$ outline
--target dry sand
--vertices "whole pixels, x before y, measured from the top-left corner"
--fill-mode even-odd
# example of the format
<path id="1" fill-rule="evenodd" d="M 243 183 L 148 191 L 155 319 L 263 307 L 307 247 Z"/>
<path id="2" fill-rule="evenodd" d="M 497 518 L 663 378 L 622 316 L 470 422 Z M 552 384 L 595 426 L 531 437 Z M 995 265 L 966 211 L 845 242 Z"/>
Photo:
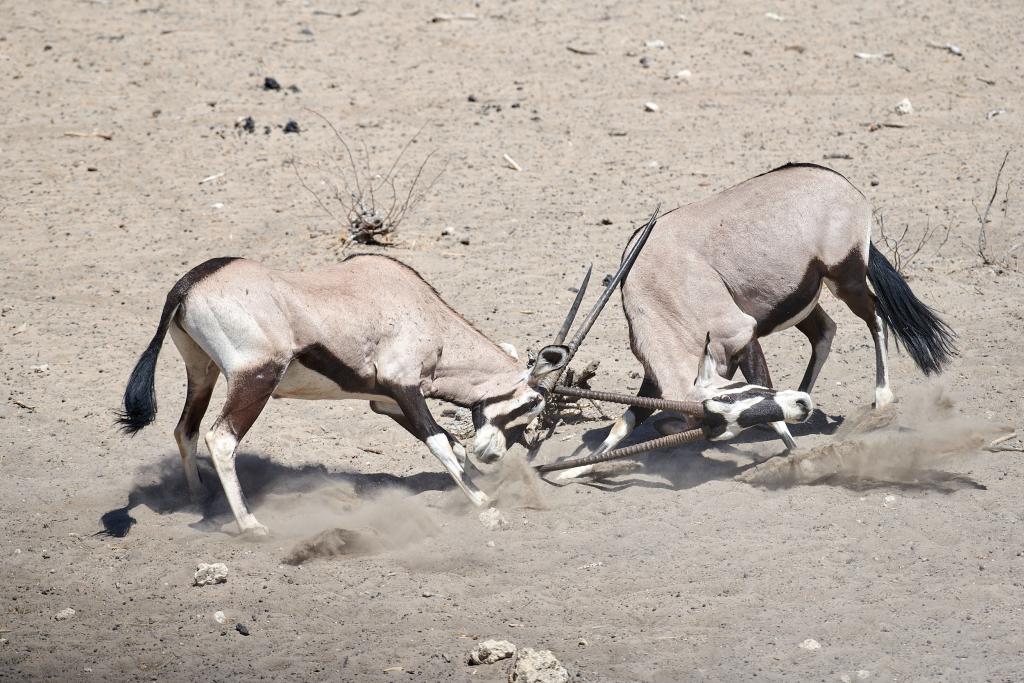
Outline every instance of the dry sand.
<path id="1" fill-rule="evenodd" d="M 495 637 L 554 651 L 576 681 L 713 679 L 870 680 L 1020 680 L 1024 674 L 1024 538 L 1020 529 L 1024 455 L 978 448 L 995 424 L 1020 429 L 1024 285 L 1019 267 L 1024 149 L 1011 153 L 990 218 L 989 251 L 1006 265 L 978 267 L 976 206 L 985 208 L 1002 155 L 1024 137 L 1020 3 L 944 3 L 614 3 L 569 10 L 532 0 L 503 3 L 232 3 L 59 1 L 0 6 L 0 264 L 0 369 L 5 387 L 0 416 L 0 678 L 140 680 L 504 680 L 508 663 L 470 668 L 463 662 L 476 639 Z M 159 420 L 131 441 L 111 426 L 129 370 L 152 334 L 165 291 L 187 268 L 215 255 L 243 255 L 286 269 L 311 268 L 338 260 L 341 228 L 299 185 L 291 160 L 315 189 L 338 152 L 329 128 L 308 110 L 321 112 L 383 164 L 424 124 L 410 160 L 436 149 L 448 168 L 387 252 L 419 269 L 449 302 L 494 338 L 537 350 L 553 333 L 587 262 L 611 271 L 627 234 L 655 205 L 692 201 L 787 161 L 824 162 L 847 174 L 884 214 L 887 226 L 917 240 L 927 225 L 951 226 L 947 243 L 935 237 L 909 267 L 910 284 L 959 331 L 962 356 L 941 379 L 952 403 L 912 423 L 930 439 L 893 438 L 871 455 L 913 467 L 847 469 L 842 476 L 780 479 L 758 486 L 736 478 L 781 446 L 758 432 L 729 447 L 694 447 L 644 458 L 641 467 L 590 486 L 533 482 L 513 460 L 483 483 L 500 494 L 509 529 L 486 531 L 425 448 L 360 403 L 273 402 L 243 444 L 239 475 L 255 511 L 277 534 L 262 545 L 240 541 L 208 463 L 202 465 L 213 499 L 204 509 L 190 507 L 171 432 L 183 395 L 184 367 L 169 343 L 158 366 Z M 808 449 L 850 443 L 837 425 L 862 414 L 872 395 L 873 354 L 862 324 L 828 297 L 839 333 L 815 394 L 821 413 L 795 436 Z M 579 357 L 603 360 L 595 386 L 635 389 L 639 383 L 620 308 L 610 305 Z M 801 335 L 790 330 L 764 341 L 777 385 L 796 385 L 809 351 Z M 903 415 L 934 392 L 903 355 L 894 354 L 893 379 Z M 540 457 L 551 458 L 601 438 L 606 422 L 584 421 L 560 427 Z M 189 585 L 201 561 L 228 563 L 228 583 L 202 588 Z M 284 565 L 302 543 L 326 531 L 317 547 L 329 557 Z M 923 442 L 943 452 L 940 460 L 906 456 Z M 946 417 L 974 425 L 944 441 Z M 915 113 L 899 117 L 893 107 L 906 96 Z M 857 60 L 854 52 L 895 53 L 887 59 Z M 253 135 L 234 128 L 247 115 L 257 122 Z M 434 15 L 468 13 L 476 18 L 433 22 Z M 276 92 L 260 88 L 267 75 L 285 86 Z M 928 41 L 959 45 L 962 58 Z M 303 132 L 282 133 L 291 118 Z"/>

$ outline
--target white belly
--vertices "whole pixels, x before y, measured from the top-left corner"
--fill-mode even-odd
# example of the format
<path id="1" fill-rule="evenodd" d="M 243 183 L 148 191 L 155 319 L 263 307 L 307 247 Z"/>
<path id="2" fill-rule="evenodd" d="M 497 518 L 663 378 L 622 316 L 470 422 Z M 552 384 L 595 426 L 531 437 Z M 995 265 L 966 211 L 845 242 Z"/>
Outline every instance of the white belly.
<path id="1" fill-rule="evenodd" d="M 292 398 L 310 400 L 358 400 L 377 401 L 385 403 L 395 403 L 391 398 L 381 395 L 350 393 L 344 391 L 335 383 L 329 379 L 309 369 L 297 361 L 293 361 L 289 366 L 273 394 L 273 398 Z"/>

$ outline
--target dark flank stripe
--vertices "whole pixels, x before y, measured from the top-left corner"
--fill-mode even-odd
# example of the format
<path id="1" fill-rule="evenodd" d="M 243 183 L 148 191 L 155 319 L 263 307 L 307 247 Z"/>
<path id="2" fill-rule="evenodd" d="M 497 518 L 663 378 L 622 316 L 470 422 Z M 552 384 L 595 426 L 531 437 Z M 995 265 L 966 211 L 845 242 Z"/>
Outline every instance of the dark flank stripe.
<path id="1" fill-rule="evenodd" d="M 354 369 L 346 365 L 336 356 L 320 343 L 314 343 L 304 348 L 295 355 L 295 360 L 308 369 L 325 377 L 336 384 L 344 393 L 379 393 L 375 382 L 366 380 Z"/>

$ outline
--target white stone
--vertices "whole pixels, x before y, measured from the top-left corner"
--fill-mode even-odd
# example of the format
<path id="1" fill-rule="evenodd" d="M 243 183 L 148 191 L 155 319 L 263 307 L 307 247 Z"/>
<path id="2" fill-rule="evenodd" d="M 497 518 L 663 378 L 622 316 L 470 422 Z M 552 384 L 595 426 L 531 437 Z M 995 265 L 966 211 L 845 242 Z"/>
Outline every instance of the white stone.
<path id="1" fill-rule="evenodd" d="M 491 530 L 496 530 L 511 527 L 510 523 L 498 509 L 493 507 L 485 510 L 479 514 L 479 520 L 484 527 Z"/>
<path id="2" fill-rule="evenodd" d="M 688 81 L 692 79 L 692 74 L 691 70 L 687 69 L 683 69 L 675 72 L 675 78 L 681 80 Z"/>
<path id="3" fill-rule="evenodd" d="M 490 639 L 478 643 L 471 652 L 469 656 L 469 663 L 473 665 L 480 664 L 491 664 L 512 657 L 516 652 L 516 646 L 509 641 Z"/>
<path id="4" fill-rule="evenodd" d="M 225 564 L 221 563 L 206 564 L 200 562 L 194 575 L 193 582 L 193 586 L 204 586 L 227 582 L 228 570 Z"/>
<path id="5" fill-rule="evenodd" d="M 821 646 L 819 642 L 813 639 L 808 638 L 799 644 L 799 647 L 806 650 L 812 651 L 821 649 Z"/>
<path id="6" fill-rule="evenodd" d="M 226 624 L 228 620 L 224 612 L 218 610 L 213 614 L 213 618 L 216 623 L 221 624 Z"/>
<path id="7" fill-rule="evenodd" d="M 896 104 L 894 111 L 900 116 L 913 114 L 913 106 L 908 98 L 904 98 Z"/>
<path id="8" fill-rule="evenodd" d="M 520 652 L 509 675 L 509 683 L 567 683 L 570 675 L 549 650 L 534 650 L 530 648 L 524 648 Z"/>
<path id="9" fill-rule="evenodd" d="M 54 619 L 60 621 L 66 620 L 71 618 L 76 614 L 75 610 L 71 608 L 67 608 L 62 610 L 55 614 Z"/>
<path id="10" fill-rule="evenodd" d="M 654 102 L 646 102 L 644 105 L 645 110 L 649 112 L 658 112 L 660 109 L 659 105 Z"/>
<path id="11" fill-rule="evenodd" d="M 662 40 L 658 39 L 646 41 L 646 47 L 654 49 L 663 49 L 666 47 L 666 43 Z"/>
<path id="12" fill-rule="evenodd" d="M 858 670 L 856 673 L 858 679 L 863 680 L 867 679 L 871 676 L 871 672 L 868 670 Z"/>

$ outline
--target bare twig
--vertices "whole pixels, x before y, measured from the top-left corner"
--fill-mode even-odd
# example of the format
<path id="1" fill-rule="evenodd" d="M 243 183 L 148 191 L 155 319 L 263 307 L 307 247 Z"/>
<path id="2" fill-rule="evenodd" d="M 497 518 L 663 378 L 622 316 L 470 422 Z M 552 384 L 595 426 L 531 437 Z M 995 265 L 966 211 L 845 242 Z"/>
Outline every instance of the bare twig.
<path id="1" fill-rule="evenodd" d="M 916 242 L 905 242 L 910 227 L 909 223 L 905 224 L 902 233 L 897 237 L 889 234 L 886 229 L 883 215 L 880 209 L 874 211 L 874 216 L 879 228 L 879 236 L 891 256 L 893 266 L 899 274 L 904 274 L 912 262 L 921 252 L 925 246 L 938 232 L 940 226 L 932 224 L 930 215 L 927 219 L 925 228 Z M 947 221 L 943 237 L 935 252 L 937 254 L 947 242 L 951 231 L 952 223 Z"/>
<path id="2" fill-rule="evenodd" d="M 387 245 L 392 243 L 392 235 L 407 215 L 432 189 L 447 166 L 442 167 L 425 189 L 421 184 L 423 173 L 436 152 L 428 153 L 409 182 L 400 191 L 397 180 L 410 145 L 418 139 L 426 124 L 407 140 L 384 174 L 375 173 L 368 146 L 362 141 L 358 142 L 361 154 L 354 154 L 351 147 L 336 127 L 325 116 L 309 108 L 309 111 L 326 123 L 342 146 L 349 163 L 349 171 L 344 171 L 334 158 L 332 164 L 345 191 L 336 185 L 332 197 L 344 208 L 348 234 L 345 240 L 346 245 L 354 242 Z M 319 204 L 332 218 L 336 218 L 314 191 L 305 184 L 292 162 L 303 186 L 315 196 Z M 350 174 L 354 189 L 349 183 Z"/>
<path id="3" fill-rule="evenodd" d="M 983 213 L 978 211 L 977 206 L 975 208 L 980 224 L 978 236 L 978 245 L 977 252 L 984 265 L 992 265 L 994 261 L 988 252 L 988 243 L 987 226 L 989 213 L 994 202 L 998 194 L 1001 177 L 1009 156 L 1010 150 L 1007 150 L 997 172 L 992 194 Z"/>

